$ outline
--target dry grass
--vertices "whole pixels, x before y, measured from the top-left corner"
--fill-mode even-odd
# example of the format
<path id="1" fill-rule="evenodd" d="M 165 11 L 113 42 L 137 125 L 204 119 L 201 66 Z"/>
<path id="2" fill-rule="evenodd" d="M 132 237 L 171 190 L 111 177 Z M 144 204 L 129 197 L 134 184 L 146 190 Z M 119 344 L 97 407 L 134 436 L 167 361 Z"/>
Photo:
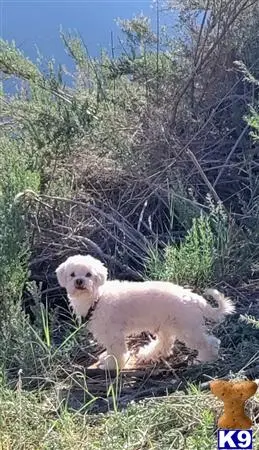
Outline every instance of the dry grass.
<path id="1" fill-rule="evenodd" d="M 184 394 L 180 392 L 170 396 L 155 398 L 138 403 L 132 403 L 125 409 L 104 414 L 90 414 L 87 408 L 72 412 L 68 410 L 65 402 L 60 400 L 59 396 L 52 391 L 44 391 L 36 393 L 26 393 L 20 385 L 16 392 L 1 388 L 0 395 L 1 418 L 0 423 L 0 449 L 5 450 L 21 450 L 50 449 L 69 450 L 73 448 L 77 450 L 82 450 L 86 448 L 90 450 L 111 450 L 124 448 L 128 450 L 167 449 L 184 450 L 201 449 L 210 450 L 214 447 L 216 440 L 216 419 L 220 405 L 210 393 L 202 393 L 197 389 L 190 386 L 188 392 Z M 255 397 L 249 404 L 249 412 L 256 424 L 258 420 L 259 397 Z M 258 430 L 255 429 L 255 439 L 258 444 Z M 114 403 L 118 399 L 114 395 Z"/>

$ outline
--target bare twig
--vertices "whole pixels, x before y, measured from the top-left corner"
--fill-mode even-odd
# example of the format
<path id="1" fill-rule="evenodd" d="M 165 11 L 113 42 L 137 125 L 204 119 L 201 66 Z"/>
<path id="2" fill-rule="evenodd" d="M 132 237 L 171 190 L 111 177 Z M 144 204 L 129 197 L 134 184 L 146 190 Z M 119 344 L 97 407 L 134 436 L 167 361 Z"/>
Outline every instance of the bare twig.
<path id="1" fill-rule="evenodd" d="M 191 150 L 189 148 L 186 152 L 190 157 L 191 159 L 198 171 L 206 185 L 213 196 L 215 201 L 218 203 L 222 203 L 216 192 L 214 188 L 208 179 L 206 175 L 202 169 L 198 161 Z"/>
<path id="2" fill-rule="evenodd" d="M 227 166 L 232 156 L 237 148 L 243 137 L 246 133 L 249 128 L 249 125 L 247 124 L 242 131 L 239 136 L 235 143 L 226 159 L 224 164 L 219 172 L 215 181 L 213 185 L 213 188 L 215 188 L 218 182 Z"/>

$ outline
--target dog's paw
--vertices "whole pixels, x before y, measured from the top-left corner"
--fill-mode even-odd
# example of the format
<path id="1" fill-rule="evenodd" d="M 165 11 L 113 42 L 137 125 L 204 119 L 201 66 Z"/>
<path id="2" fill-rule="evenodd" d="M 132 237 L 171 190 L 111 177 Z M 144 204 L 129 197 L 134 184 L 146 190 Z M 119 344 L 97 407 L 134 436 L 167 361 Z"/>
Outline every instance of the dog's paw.
<path id="1" fill-rule="evenodd" d="M 104 364 L 104 362 L 107 357 L 107 352 L 105 351 L 100 355 L 99 356 L 98 361 L 98 365 L 103 364 Z"/>
<path id="2" fill-rule="evenodd" d="M 144 363 L 149 361 L 150 360 L 150 356 L 149 351 L 145 348 L 147 347 L 142 347 L 144 348 L 140 348 L 136 356 L 137 362 L 140 363 Z"/>
<path id="3" fill-rule="evenodd" d="M 117 359 L 112 355 L 107 355 L 107 352 L 104 356 L 103 354 L 101 359 L 99 359 L 99 368 L 103 370 L 110 371 L 117 371 L 123 369 L 129 360 L 130 358 L 130 352 L 128 352 L 124 354 L 124 355 Z"/>
<path id="4" fill-rule="evenodd" d="M 101 370 L 110 371 L 115 371 L 119 369 L 118 365 L 116 364 L 116 360 L 111 356 L 106 356 L 106 358 L 102 358 L 100 362 L 99 363 L 99 367 Z"/>
<path id="5" fill-rule="evenodd" d="M 194 364 L 201 364 L 208 363 L 212 363 L 218 360 L 219 358 L 219 357 L 218 353 L 210 352 L 211 353 L 205 352 L 201 352 L 194 361 Z"/>
<path id="6" fill-rule="evenodd" d="M 154 340 L 145 346 L 140 348 L 137 354 L 137 362 L 140 363 L 154 362 L 158 360 L 160 356 L 158 350 L 157 342 Z"/>

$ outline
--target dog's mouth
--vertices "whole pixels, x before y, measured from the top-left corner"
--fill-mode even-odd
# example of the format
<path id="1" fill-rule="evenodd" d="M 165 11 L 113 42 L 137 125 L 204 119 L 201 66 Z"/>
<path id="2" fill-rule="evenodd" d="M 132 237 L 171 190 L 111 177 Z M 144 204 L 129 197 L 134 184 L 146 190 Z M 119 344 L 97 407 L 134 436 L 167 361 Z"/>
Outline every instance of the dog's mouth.
<path id="1" fill-rule="evenodd" d="M 79 291 L 83 291 L 87 290 L 87 287 L 83 286 L 78 287 L 80 286 L 76 286 L 76 290 Z"/>

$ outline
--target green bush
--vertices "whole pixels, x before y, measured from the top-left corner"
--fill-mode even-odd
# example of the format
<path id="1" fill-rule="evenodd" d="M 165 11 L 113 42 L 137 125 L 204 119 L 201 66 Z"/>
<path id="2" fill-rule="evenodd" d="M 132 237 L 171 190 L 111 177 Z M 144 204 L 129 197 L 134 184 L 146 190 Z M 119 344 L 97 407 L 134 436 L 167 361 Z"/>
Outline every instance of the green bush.
<path id="1" fill-rule="evenodd" d="M 0 183 L 0 284 L 0 365 L 5 367 L 9 358 L 8 367 L 11 368 L 17 367 L 12 358 L 19 360 L 18 367 L 22 360 L 21 354 L 26 352 L 25 343 L 29 333 L 29 327 L 23 314 L 21 308 L 21 300 L 23 291 L 28 275 L 28 260 L 30 253 L 30 238 L 24 218 L 25 212 L 21 206 L 15 204 L 15 196 L 21 191 L 28 188 L 37 190 L 39 186 L 39 178 L 38 174 L 30 169 L 30 162 L 27 157 L 25 149 L 21 150 L 21 146 L 18 140 L 13 139 L 2 136 L 0 139 L 0 170 L 1 174 Z"/>
<path id="2" fill-rule="evenodd" d="M 238 267 L 240 254 L 244 252 L 241 242 L 238 238 L 238 232 L 235 232 L 235 227 L 232 223 L 221 204 L 215 206 L 210 200 L 210 211 L 192 219 L 192 226 L 187 232 L 185 237 L 180 244 L 167 244 L 162 252 L 157 250 L 151 249 L 147 265 L 147 274 L 150 279 L 166 280 L 191 286 L 203 287 L 208 284 L 232 277 L 241 276 L 242 272 L 242 266 Z"/>

